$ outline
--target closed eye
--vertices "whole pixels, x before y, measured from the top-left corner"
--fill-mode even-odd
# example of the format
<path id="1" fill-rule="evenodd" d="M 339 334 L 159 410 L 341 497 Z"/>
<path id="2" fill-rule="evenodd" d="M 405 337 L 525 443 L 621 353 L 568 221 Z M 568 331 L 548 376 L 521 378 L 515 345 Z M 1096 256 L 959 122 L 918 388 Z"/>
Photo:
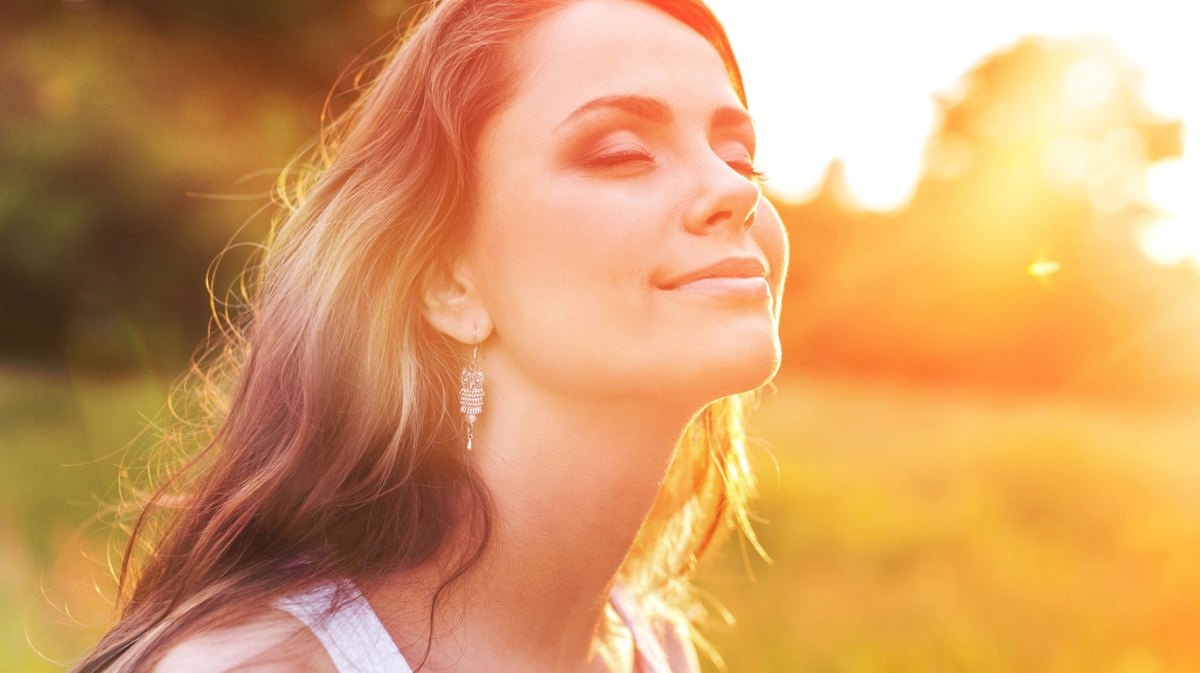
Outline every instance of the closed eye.
<path id="1" fill-rule="evenodd" d="M 760 171 L 749 160 L 733 160 L 727 162 L 730 167 L 748 179 L 760 183 L 767 180 L 767 176 L 764 172 Z"/>
<path id="2" fill-rule="evenodd" d="M 634 162 L 642 162 L 653 163 L 655 158 L 653 154 L 640 150 L 623 150 L 593 157 L 586 162 L 585 166 L 592 168 L 616 166 Z"/>
<path id="3" fill-rule="evenodd" d="M 612 167 L 635 163 L 648 163 L 653 164 L 656 156 L 651 153 L 640 150 L 623 150 L 593 157 L 586 161 L 584 165 L 589 168 L 599 168 Z M 733 169 L 746 178 L 757 183 L 767 181 L 767 176 L 764 172 L 760 171 L 749 160 L 732 160 L 725 162 Z"/>

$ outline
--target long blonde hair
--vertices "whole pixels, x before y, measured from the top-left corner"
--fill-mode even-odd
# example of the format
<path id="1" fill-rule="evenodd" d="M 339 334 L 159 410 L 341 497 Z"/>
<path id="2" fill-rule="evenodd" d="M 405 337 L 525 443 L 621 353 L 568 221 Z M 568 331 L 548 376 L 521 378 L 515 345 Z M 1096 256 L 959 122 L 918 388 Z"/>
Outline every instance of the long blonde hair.
<path id="1" fill-rule="evenodd" d="M 529 25 L 571 0 L 447 0 L 433 4 L 414 20 L 357 99 L 281 177 L 276 195 L 281 207 L 261 257 L 246 275 L 244 299 L 237 314 L 213 312 L 221 331 L 172 396 L 193 432 L 165 435 L 162 449 L 184 457 L 141 505 L 129 533 L 118 580 L 118 621 L 73 670 L 81 672 L 146 670 L 173 644 L 202 629 L 237 619 L 276 597 L 342 576 L 365 586 L 430 559 L 446 542 L 447 522 L 463 523 L 469 540 L 428 608 L 431 626 L 439 595 L 479 559 L 490 539 L 493 514 L 489 494 L 466 461 L 457 409 L 458 360 L 450 340 L 429 326 L 419 311 L 424 284 L 467 237 L 477 181 L 474 146 L 484 123 L 512 93 L 515 74 L 509 49 Z M 741 422 L 749 395 L 711 403 L 687 428 L 657 500 L 620 575 L 650 608 L 692 623 L 697 614 L 690 583 L 697 564 L 721 530 L 740 527 L 751 537 L 746 507 L 754 489 Z M 643 0 L 682 21 L 707 38 L 724 60 L 737 96 L 746 103 L 741 76 L 722 26 L 700 0 Z"/>

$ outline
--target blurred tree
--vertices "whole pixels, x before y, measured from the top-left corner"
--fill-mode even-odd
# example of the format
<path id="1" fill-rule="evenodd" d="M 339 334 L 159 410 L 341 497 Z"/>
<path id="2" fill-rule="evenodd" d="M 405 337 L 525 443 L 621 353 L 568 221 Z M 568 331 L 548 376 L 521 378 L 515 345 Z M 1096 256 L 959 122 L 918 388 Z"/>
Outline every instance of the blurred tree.
<path id="1" fill-rule="evenodd" d="M 862 214 L 837 196 L 836 179 L 810 204 L 784 210 L 800 250 L 817 243 L 819 249 L 797 255 L 807 286 L 790 293 L 786 330 L 793 342 L 793 365 L 878 372 L 935 380 L 972 380 L 994 385 L 1137 389 L 1145 394 L 1172 382 L 1196 391 L 1200 367 L 1179 367 L 1189 353 L 1200 363 L 1200 349 L 1185 351 L 1146 339 L 1149 330 L 1200 293 L 1200 279 L 1190 271 L 1158 268 L 1137 249 L 1135 236 L 1153 212 L 1143 192 L 1147 166 L 1181 152 L 1180 125 L 1158 118 L 1142 103 L 1139 74 L 1108 43 L 1027 38 L 1005 51 L 991 55 L 966 76 L 956 92 L 939 100 L 943 118 L 927 149 L 925 170 L 914 200 L 894 214 Z M 1200 315 L 1191 317 L 1187 334 L 1200 335 Z M 821 271 L 803 271 L 805 262 Z"/>
<path id="2" fill-rule="evenodd" d="M 273 174 L 315 133 L 324 98 L 344 68 L 363 62 L 387 44 L 407 3 L 383 0 L 352 4 L 327 2 L 191 2 L 69 0 L 59 5 L 18 0 L 0 8 L 0 201 L 0 358 L 118 370 L 142 365 L 175 372 L 204 333 L 209 311 L 204 282 L 205 269 L 243 223 L 250 221 L 249 241 L 260 237 L 268 217 L 252 217 L 263 207 Z M 237 272 L 246 252 L 238 250 L 222 269 Z"/>
<path id="3" fill-rule="evenodd" d="M 204 270 L 245 222 L 241 241 L 260 239 L 268 217 L 260 212 L 274 174 L 316 132 L 322 103 L 344 69 L 380 53 L 411 3 L 406 0 L 217 2 L 68 0 L 61 4 L 14 0 L 0 9 L 0 357 L 117 370 L 148 366 L 174 372 L 203 335 L 209 315 Z M 1131 240 L 1149 216 L 1142 185 L 1147 165 L 1180 152 L 1179 125 L 1155 117 L 1141 101 L 1139 75 L 1106 43 L 1028 39 L 983 60 L 942 103 L 942 123 L 928 143 L 925 173 L 913 202 L 897 213 L 861 211 L 847 195 L 836 163 L 819 195 L 807 204 L 779 204 L 796 242 L 783 328 L 790 367 L 892 373 L 898 376 L 1024 386 L 1160 387 L 1171 380 L 1190 390 L 1200 378 L 1193 313 L 1179 308 L 1200 290 L 1196 274 L 1151 265 Z M 218 287 L 239 269 L 246 251 L 237 249 L 223 265 Z"/>

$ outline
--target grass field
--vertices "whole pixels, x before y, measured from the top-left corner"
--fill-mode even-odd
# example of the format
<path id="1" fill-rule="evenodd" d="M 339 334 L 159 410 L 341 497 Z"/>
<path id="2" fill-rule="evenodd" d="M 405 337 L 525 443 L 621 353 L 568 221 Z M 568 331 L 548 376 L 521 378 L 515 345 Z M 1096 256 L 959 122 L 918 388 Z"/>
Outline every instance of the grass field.
<path id="1" fill-rule="evenodd" d="M 768 564 L 730 542 L 704 571 L 701 584 L 738 618 L 736 628 L 715 627 L 712 638 L 735 673 L 981 672 L 1130 673 L 1200 671 L 1200 409 L 1129 410 L 1047 397 L 1016 397 L 835 380 L 790 380 L 764 402 L 755 422 L 762 481 L 759 534 L 775 562 Z M 0 380 L 0 673 L 55 671 L 62 667 L 36 654 L 67 660 L 93 636 L 104 605 L 92 583 L 104 575 L 103 530 L 95 520 L 98 500 L 112 500 L 117 458 L 142 425 L 139 414 L 153 415 L 161 405 L 164 385 L 155 380 L 94 381 L 8 371 Z"/>
<path id="2" fill-rule="evenodd" d="M 1149 673 L 1200 669 L 1200 408 L 1134 412 L 1049 398 L 1021 398 L 839 382 L 787 385 L 761 408 L 757 426 L 778 461 L 778 477 L 764 470 L 761 536 L 775 564 L 750 563 L 758 582 L 750 584 L 737 548 L 726 549 L 720 562 L 709 568 L 706 585 L 738 618 L 738 626 L 715 637 L 733 672 L 944 672 Z"/>
<path id="3" fill-rule="evenodd" d="M 105 543 L 109 537 L 96 516 L 101 504 L 113 502 L 117 469 L 124 448 L 145 425 L 141 415 L 153 416 L 165 400 L 165 383 L 149 378 L 112 381 L 73 378 L 30 371 L 0 370 L 0 615 L 0 673 L 56 671 L 64 667 L 46 658 L 64 661 L 77 654 L 96 633 L 96 624 L 103 618 L 105 602 L 93 587 L 106 579 Z"/>

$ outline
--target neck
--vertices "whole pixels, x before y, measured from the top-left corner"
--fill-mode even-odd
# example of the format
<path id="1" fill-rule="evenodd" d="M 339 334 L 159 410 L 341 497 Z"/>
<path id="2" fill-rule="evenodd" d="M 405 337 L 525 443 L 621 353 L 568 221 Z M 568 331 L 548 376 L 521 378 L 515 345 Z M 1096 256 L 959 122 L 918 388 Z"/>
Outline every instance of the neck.
<path id="1" fill-rule="evenodd" d="M 459 581 L 436 629 L 427 670 L 488 670 L 565 671 L 609 670 L 595 655 L 603 628 L 607 594 L 657 494 L 682 431 L 695 411 L 681 404 L 672 410 L 646 400 L 627 400 L 569 398 L 534 386 L 516 384 L 490 380 L 483 412 L 476 427 L 472 462 L 494 499 L 495 515 L 492 541 L 483 559 Z M 428 607 L 428 601 L 413 601 L 413 582 L 404 581 L 372 598 L 403 650 L 406 639 L 416 646 L 405 651 L 423 652 L 428 616 L 408 609 L 394 611 L 405 604 Z M 418 638 L 403 638 L 403 634 L 423 634 Z M 388 613 L 397 617 L 388 624 Z"/>

